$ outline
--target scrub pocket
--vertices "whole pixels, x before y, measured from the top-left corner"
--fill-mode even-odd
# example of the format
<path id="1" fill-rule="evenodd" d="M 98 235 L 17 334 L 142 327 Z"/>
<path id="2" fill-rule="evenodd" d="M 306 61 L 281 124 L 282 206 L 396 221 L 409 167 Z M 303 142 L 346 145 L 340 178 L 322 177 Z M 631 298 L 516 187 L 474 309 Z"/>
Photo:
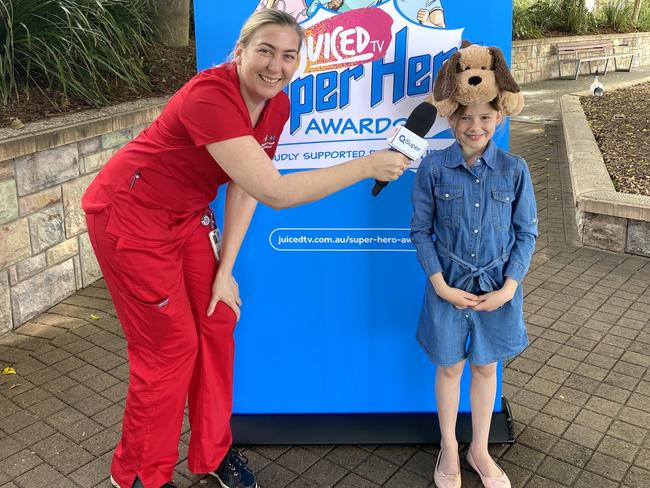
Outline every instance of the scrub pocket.
<path id="1" fill-rule="evenodd" d="M 189 303 L 183 288 L 182 274 L 179 269 L 180 260 L 169 244 L 158 245 L 151 242 L 140 242 L 118 237 L 115 249 L 115 256 L 118 270 L 123 286 L 120 292 L 123 298 L 123 304 L 128 310 L 133 326 L 128 328 L 129 340 L 143 346 L 151 348 L 163 354 L 170 345 L 178 344 L 177 340 L 186 328 L 183 324 L 188 319 Z"/>

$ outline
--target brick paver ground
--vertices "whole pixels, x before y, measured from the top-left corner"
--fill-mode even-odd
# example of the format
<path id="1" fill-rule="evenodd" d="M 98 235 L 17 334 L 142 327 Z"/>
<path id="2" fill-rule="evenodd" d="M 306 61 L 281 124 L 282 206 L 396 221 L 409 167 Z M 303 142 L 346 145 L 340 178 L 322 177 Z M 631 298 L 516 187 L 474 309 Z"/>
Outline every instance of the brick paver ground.
<path id="1" fill-rule="evenodd" d="M 650 259 L 589 249 L 576 245 L 576 231 L 568 173 L 562 146 L 562 131 L 557 122 L 530 122 L 520 119 L 512 122 L 511 149 L 529 161 L 537 193 L 541 234 L 525 288 L 527 295 L 525 308 L 531 344 L 526 351 L 507 365 L 504 375 L 504 391 L 512 405 L 517 441 L 512 445 L 492 447 L 493 453 L 509 474 L 514 487 L 607 487 L 650 488 L 650 287 Z M 124 340 L 104 283 L 99 281 L 0 339 L 0 365 L 16 367 L 18 375 L 0 377 L 0 488 L 108 487 L 109 461 L 119 433 L 128 373 Z M 251 447 L 245 450 L 263 488 L 335 487 L 340 488 L 424 488 L 432 486 L 432 470 L 438 446 L 368 445 Z M 185 460 L 189 433 L 186 421 L 176 479 L 179 487 L 218 487 L 216 482 L 189 474 Z M 463 487 L 480 487 L 478 477 L 463 467 Z"/>

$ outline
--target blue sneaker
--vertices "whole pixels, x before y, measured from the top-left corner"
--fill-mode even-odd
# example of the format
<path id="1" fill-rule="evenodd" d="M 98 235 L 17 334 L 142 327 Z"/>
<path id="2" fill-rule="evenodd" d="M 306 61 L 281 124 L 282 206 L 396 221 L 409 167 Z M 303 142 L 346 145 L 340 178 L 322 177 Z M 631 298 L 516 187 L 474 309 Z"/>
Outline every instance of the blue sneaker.
<path id="1" fill-rule="evenodd" d="M 209 474 L 213 476 L 218 480 L 222 488 L 258 488 L 255 476 L 251 470 L 247 467 L 248 459 L 232 447 L 227 453 L 220 465 L 215 471 Z"/>

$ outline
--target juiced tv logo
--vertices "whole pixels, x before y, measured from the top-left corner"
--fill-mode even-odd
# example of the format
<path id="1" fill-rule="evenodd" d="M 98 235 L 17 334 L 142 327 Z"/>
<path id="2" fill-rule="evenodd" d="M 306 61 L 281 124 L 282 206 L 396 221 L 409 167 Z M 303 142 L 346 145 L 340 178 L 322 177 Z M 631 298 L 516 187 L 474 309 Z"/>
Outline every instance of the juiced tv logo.
<path id="1" fill-rule="evenodd" d="M 363 8 L 334 16 L 307 28 L 305 32 L 307 61 L 305 72 L 312 72 L 330 70 L 366 63 L 382 58 L 386 53 L 392 38 L 391 29 L 393 21 L 390 15 L 380 9 L 374 8 Z"/>
<path id="2" fill-rule="evenodd" d="M 461 42 L 462 29 L 438 29 L 425 26 L 398 11 L 396 6 L 397 0 L 384 2 L 372 8 L 355 8 L 346 12 L 336 13 L 320 8 L 304 21 L 306 36 L 301 55 L 301 65 L 287 88 L 291 106 L 290 118 L 284 129 L 274 160 L 278 169 L 292 169 L 325 167 L 384 148 L 388 132 L 394 127 L 403 125 L 408 114 L 430 94 L 436 72 Z M 449 144 L 450 139 L 440 138 L 430 142 L 430 148 L 439 148 Z M 432 135 L 446 130 L 446 123 L 442 120 L 431 129 Z M 414 148 L 401 144 L 410 151 L 416 152 Z"/>

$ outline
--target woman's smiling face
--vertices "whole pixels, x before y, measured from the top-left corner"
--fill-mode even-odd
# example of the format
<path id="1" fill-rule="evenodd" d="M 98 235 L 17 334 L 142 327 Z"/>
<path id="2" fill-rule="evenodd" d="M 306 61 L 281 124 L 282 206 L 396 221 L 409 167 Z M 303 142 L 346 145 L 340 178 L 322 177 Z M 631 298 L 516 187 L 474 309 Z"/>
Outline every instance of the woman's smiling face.
<path id="1" fill-rule="evenodd" d="M 257 105 L 274 96 L 282 90 L 291 80 L 299 64 L 299 53 L 300 39 L 298 33 L 292 28 L 287 26 L 270 24 L 260 28 L 252 35 L 247 45 L 238 45 L 235 52 L 235 60 L 238 66 L 242 95 L 247 104 Z"/>

